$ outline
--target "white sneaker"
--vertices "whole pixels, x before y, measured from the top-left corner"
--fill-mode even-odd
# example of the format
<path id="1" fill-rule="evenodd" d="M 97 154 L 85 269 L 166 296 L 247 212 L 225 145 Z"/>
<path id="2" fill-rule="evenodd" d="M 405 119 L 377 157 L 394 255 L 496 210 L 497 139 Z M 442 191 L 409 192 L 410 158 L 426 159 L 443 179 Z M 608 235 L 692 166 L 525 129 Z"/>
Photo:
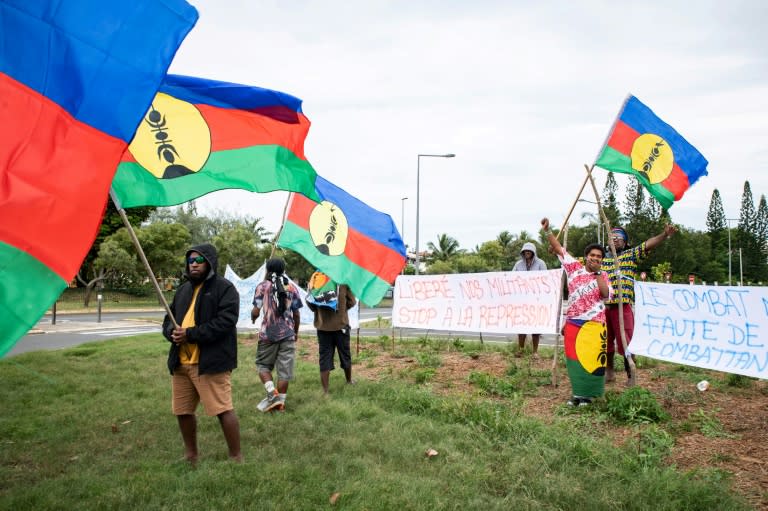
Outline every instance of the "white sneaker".
<path id="1" fill-rule="evenodd" d="M 266 412 L 274 410 L 279 410 L 284 409 L 284 402 L 280 400 L 277 390 L 275 390 L 272 394 L 268 394 L 266 398 L 265 398 L 257 405 L 257 409 L 262 412 Z"/>
<path id="2" fill-rule="evenodd" d="M 269 405 L 269 400 L 268 398 L 264 398 L 257 406 L 257 410 L 261 412 L 266 412 L 267 408 Z"/>

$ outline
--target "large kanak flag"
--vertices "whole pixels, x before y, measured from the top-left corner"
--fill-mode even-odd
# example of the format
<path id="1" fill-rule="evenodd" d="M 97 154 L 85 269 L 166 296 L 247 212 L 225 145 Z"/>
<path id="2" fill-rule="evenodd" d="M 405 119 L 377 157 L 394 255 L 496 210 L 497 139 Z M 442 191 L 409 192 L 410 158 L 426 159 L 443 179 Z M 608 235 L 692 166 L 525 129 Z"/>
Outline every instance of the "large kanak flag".
<path id="1" fill-rule="evenodd" d="M 292 194 L 286 220 L 277 245 L 295 251 L 336 282 L 346 284 L 358 298 L 368 305 L 374 306 L 380 302 L 406 263 L 404 243 L 390 216 L 374 209 L 318 175 L 316 183 L 316 192 L 321 200 L 316 202 L 298 194 Z"/>
<path id="2" fill-rule="evenodd" d="M 220 189 L 242 189 L 255 192 L 294 191 L 318 199 L 315 193 L 316 173 L 304 154 L 304 142 L 311 124 L 301 109 L 301 100 L 286 93 L 258 87 L 177 75 L 167 75 L 145 115 L 128 150 L 124 153 L 113 182 L 113 189 L 122 207 L 177 205 Z"/>
<path id="3" fill-rule="evenodd" d="M 0 0 L 0 357 L 39 320 L 73 278 L 97 235 L 112 178 L 120 158 L 153 98 L 179 45 L 197 21 L 197 11 L 183 0 L 112 0 L 108 1 Z"/>

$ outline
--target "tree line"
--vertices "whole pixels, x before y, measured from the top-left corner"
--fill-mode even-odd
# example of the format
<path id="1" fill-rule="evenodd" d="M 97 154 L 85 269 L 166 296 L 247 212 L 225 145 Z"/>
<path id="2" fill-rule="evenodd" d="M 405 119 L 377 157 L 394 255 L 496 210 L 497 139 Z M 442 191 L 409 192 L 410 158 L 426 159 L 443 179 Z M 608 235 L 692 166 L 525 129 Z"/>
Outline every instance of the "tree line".
<path id="1" fill-rule="evenodd" d="M 727 220 L 718 188 L 713 191 L 706 221 L 706 232 L 677 225 L 680 232 L 656 248 L 640 265 L 640 271 L 645 271 L 649 279 L 663 282 L 671 272 L 670 282 L 686 283 L 692 274 L 697 282 L 728 284 L 729 274 L 735 286 L 743 273 L 743 285 L 763 285 L 768 283 L 768 206 L 765 195 L 761 195 L 756 208 L 749 181 L 745 181 L 743 191 L 739 219 Z M 537 246 L 538 255 L 551 268 L 560 266 L 557 259 L 544 248 L 548 246 L 542 233 L 519 232 L 515 234 L 505 230 L 499 233 L 495 239 L 483 243 L 470 250 L 462 249 L 458 241 L 446 233 L 438 235 L 436 243 L 429 242 L 426 273 L 441 274 L 509 270 L 520 257 L 519 253 L 524 243 L 531 242 Z M 673 222 L 668 210 L 663 209 L 654 197 L 646 193 L 645 188 L 634 178 L 629 178 L 623 201 L 619 202 L 618 193 L 619 188 L 613 173 L 608 173 L 601 197 L 601 205 L 612 226 L 622 226 L 630 236 L 630 245 L 635 245 L 662 232 L 665 224 Z M 581 217 L 589 222 L 583 226 L 570 225 L 560 237 L 565 240 L 569 253 L 580 255 L 589 243 L 601 242 L 607 245 L 607 235 L 597 213 L 586 213 Z M 413 273 L 413 267 L 408 267 L 405 273 Z"/>
<path id="2" fill-rule="evenodd" d="M 662 281 L 671 272 L 671 282 L 687 282 L 691 273 L 702 282 L 728 284 L 729 273 L 735 286 L 743 273 L 744 285 L 764 285 L 768 280 L 768 206 L 762 193 L 756 208 L 749 182 L 745 181 L 738 220 L 726 218 L 719 190 L 713 191 L 706 220 L 706 232 L 679 226 L 678 234 L 664 242 L 641 263 L 640 270 L 646 272 L 650 280 Z M 227 264 L 242 278 L 252 274 L 272 255 L 274 234 L 265 228 L 262 218 L 217 212 L 210 216 L 199 215 L 194 200 L 182 206 L 167 208 L 132 208 L 126 212 L 155 275 L 164 282 L 174 286 L 182 276 L 184 254 L 189 246 L 212 241 L 219 251 L 219 272 L 223 274 Z M 551 269 L 559 266 L 557 259 L 544 248 L 548 245 L 542 234 L 525 231 L 514 233 L 504 230 L 494 238 L 468 250 L 447 233 L 440 234 L 435 241 L 427 243 L 426 272 L 432 274 L 486 272 L 511 270 L 524 243 L 533 242 L 539 255 Z M 78 273 L 75 284 L 91 290 L 97 287 L 150 290 L 148 277 L 118 213 L 110 200 L 97 237 Z M 613 173 L 608 173 L 600 201 L 612 226 L 620 225 L 626 229 L 633 245 L 660 233 L 666 223 L 672 222 L 670 214 L 633 178 L 629 178 L 622 202 L 618 197 L 619 188 Z M 587 225 L 570 225 L 561 235 L 570 253 L 581 254 L 586 246 L 597 241 L 607 243 L 607 236 L 596 213 L 584 213 L 581 220 L 587 220 Z M 315 268 L 294 252 L 277 248 L 277 255 L 285 258 L 291 277 L 300 283 L 307 281 Z M 405 274 L 414 274 L 414 265 L 407 264 Z"/>

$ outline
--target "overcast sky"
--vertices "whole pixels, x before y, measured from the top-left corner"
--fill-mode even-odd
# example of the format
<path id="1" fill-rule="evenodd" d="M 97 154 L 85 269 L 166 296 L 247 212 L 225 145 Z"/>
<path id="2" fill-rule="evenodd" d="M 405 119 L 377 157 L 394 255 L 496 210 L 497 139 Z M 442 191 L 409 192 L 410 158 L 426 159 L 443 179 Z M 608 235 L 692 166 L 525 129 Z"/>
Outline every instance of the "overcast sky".
<path id="1" fill-rule="evenodd" d="M 583 165 L 593 162 L 627 93 L 633 93 L 703 153 L 709 161 L 709 172 L 670 210 L 674 222 L 703 231 L 712 191 L 719 188 L 727 217 L 738 217 L 744 181 L 749 179 L 756 201 L 768 191 L 768 1 L 602 1 L 326 1 L 190 0 L 200 12 L 200 20 L 180 48 L 170 72 L 277 89 L 299 97 L 312 124 L 305 146 L 307 157 L 319 174 L 373 207 L 389 214 L 400 229 L 404 204 L 404 240 L 412 249 L 415 245 L 417 154 L 456 153 L 456 159 L 421 158 L 420 249 L 446 232 L 468 249 L 496 237 L 501 230 L 535 232 L 545 214 L 559 227 L 585 176 Z M 222 190 L 197 201 L 200 212 L 219 210 L 263 217 L 265 226 L 275 232 L 279 227 L 287 193 L 256 194 Z M 575 211 L 576 224 L 584 224 L 580 214 L 595 207 L 581 202 Z M 605 170 L 594 170 L 600 192 L 605 181 Z M 628 177 L 615 175 L 622 189 Z M 581 197 L 595 200 L 590 188 Z"/>

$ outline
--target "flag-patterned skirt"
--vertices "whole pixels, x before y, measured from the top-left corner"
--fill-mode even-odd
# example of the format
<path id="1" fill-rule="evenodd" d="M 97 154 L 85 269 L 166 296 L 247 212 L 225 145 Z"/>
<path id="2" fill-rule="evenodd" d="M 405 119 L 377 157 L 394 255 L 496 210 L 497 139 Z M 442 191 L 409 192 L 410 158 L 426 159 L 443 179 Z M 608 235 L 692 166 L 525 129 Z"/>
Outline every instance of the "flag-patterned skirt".
<path id="1" fill-rule="evenodd" d="M 574 396 L 593 398 L 602 396 L 604 392 L 604 378 L 607 355 L 606 357 L 607 337 L 606 326 L 602 323 L 591 321 L 580 322 L 568 320 L 565 327 L 564 338 L 566 365 Z"/>

